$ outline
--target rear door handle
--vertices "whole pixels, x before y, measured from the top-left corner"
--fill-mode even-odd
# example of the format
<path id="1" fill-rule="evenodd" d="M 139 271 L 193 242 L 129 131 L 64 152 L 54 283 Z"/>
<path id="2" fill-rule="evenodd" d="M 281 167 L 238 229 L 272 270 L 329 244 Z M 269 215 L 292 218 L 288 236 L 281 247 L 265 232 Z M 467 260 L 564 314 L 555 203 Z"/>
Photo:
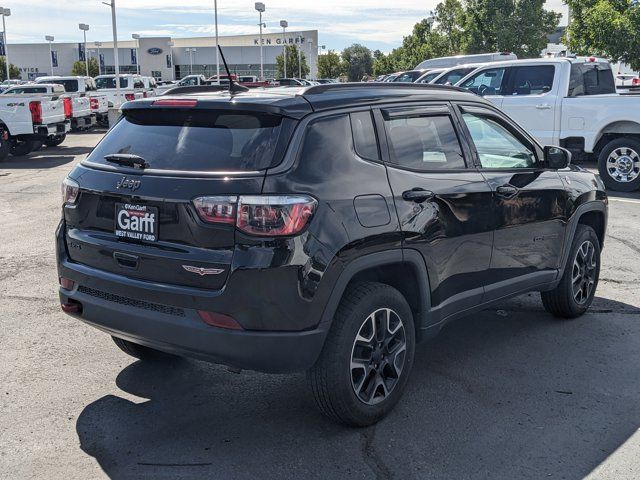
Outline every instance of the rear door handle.
<path id="1" fill-rule="evenodd" d="M 429 200 L 433 199 L 435 195 L 432 191 L 430 191 L 417 187 L 416 187 L 411 190 L 408 190 L 402 193 L 403 200 L 418 203 L 422 203 Z"/>
<path id="2" fill-rule="evenodd" d="M 536 109 L 543 110 L 551 109 L 553 107 L 549 104 L 539 104 L 535 106 Z"/>
<path id="3" fill-rule="evenodd" d="M 503 185 L 496 188 L 496 193 L 500 196 L 506 198 L 511 198 L 517 195 L 519 191 L 518 188 L 511 185 Z"/>

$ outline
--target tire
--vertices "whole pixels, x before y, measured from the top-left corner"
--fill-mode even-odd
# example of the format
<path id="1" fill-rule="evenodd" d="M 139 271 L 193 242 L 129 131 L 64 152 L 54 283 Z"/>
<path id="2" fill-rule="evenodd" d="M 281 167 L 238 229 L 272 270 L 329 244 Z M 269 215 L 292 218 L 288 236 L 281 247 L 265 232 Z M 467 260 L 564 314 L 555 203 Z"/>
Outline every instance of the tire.
<path id="1" fill-rule="evenodd" d="M 332 420 L 349 426 L 362 427 L 376 423 L 389 413 L 401 397 L 413 364 L 415 345 L 415 329 L 411 310 L 402 293 L 386 284 L 367 282 L 358 285 L 345 293 L 338 308 L 319 359 L 307 375 L 315 400 L 321 412 Z M 387 336 L 382 349 L 373 330 L 373 324 L 387 324 Z M 360 366 L 353 369 L 352 357 L 358 359 Z M 395 370 L 389 360 L 397 364 Z M 393 335 L 389 330 L 388 325 L 392 325 Z M 382 378 L 386 387 L 379 383 Z"/>
<path id="2" fill-rule="evenodd" d="M 64 134 L 60 135 L 50 136 L 45 139 L 44 144 L 49 147 L 54 147 L 59 145 L 64 142 L 66 138 L 66 134 Z"/>
<path id="3" fill-rule="evenodd" d="M 606 144 L 599 155 L 598 162 L 598 166 L 600 175 L 607 188 L 613 190 L 627 192 L 631 192 L 640 189 L 640 142 L 633 138 L 624 137 L 615 139 Z"/>
<path id="4" fill-rule="evenodd" d="M 148 347 L 141 345 L 116 337 L 112 336 L 114 343 L 125 353 L 133 357 L 143 361 L 152 361 L 173 358 L 177 356 Z"/>
<path id="5" fill-rule="evenodd" d="M 597 288 L 600 269 L 600 242 L 594 230 L 586 225 L 579 224 L 574 237 L 565 270 L 559 284 L 554 290 L 541 292 L 541 296 L 544 307 L 551 314 L 559 318 L 570 319 L 578 317 L 585 313 L 591 305 Z M 573 281 L 577 277 L 577 281 Z"/>
<path id="6" fill-rule="evenodd" d="M 10 150 L 11 155 L 16 156 L 26 156 L 37 148 L 41 145 L 41 140 L 28 140 L 26 141 L 14 141 L 11 143 Z"/>

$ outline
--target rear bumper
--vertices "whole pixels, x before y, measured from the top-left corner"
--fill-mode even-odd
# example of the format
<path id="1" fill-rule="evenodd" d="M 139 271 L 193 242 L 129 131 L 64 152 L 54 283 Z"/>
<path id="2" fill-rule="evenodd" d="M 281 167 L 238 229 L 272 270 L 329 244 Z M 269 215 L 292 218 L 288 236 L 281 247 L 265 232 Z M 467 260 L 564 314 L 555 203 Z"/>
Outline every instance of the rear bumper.
<path id="1" fill-rule="evenodd" d="M 34 125 L 34 134 L 45 137 L 60 135 L 65 134 L 70 131 L 71 127 L 71 123 L 68 119 L 67 121 L 43 125 Z"/>
<path id="2" fill-rule="evenodd" d="M 124 297 L 105 295 L 96 296 L 95 292 L 79 291 L 77 286 L 71 291 L 60 289 L 60 299 L 62 304 L 74 300 L 82 305 L 81 313 L 71 315 L 111 335 L 166 352 L 239 368 L 272 373 L 283 373 L 307 370 L 314 364 L 321 351 L 326 333 L 319 329 L 301 332 L 265 332 L 229 330 L 210 326 L 201 321 L 195 310 L 174 309 L 170 312 L 159 312 L 146 307 L 135 307 L 128 305 Z"/>
<path id="3" fill-rule="evenodd" d="M 71 128 L 88 128 L 93 126 L 97 123 L 96 114 L 92 113 L 93 114 L 82 117 L 77 117 L 72 119 L 71 124 Z"/>

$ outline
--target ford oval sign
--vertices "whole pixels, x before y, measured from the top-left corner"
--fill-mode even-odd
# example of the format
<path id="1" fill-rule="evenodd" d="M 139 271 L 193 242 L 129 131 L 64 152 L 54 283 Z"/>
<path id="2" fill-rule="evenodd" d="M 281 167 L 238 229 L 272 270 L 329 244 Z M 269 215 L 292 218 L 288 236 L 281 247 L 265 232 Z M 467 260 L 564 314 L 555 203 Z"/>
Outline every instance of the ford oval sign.
<path id="1" fill-rule="evenodd" d="M 164 51 L 160 48 L 154 47 L 148 49 L 147 52 L 152 55 L 158 55 L 162 53 Z"/>

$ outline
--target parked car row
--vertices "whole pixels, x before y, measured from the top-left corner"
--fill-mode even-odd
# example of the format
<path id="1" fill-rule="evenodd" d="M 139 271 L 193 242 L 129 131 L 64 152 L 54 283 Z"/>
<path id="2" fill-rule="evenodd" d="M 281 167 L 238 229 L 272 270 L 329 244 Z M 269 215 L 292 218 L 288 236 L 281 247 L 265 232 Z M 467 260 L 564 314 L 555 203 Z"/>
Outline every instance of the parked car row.
<path id="1" fill-rule="evenodd" d="M 503 110 L 537 138 L 542 144 L 562 146 L 570 150 L 575 161 L 591 158 L 596 159 L 603 180 L 610 190 L 633 191 L 640 189 L 640 97 L 617 94 L 616 81 L 609 62 L 605 59 L 593 57 L 551 57 L 525 60 L 511 59 L 499 61 L 500 55 L 478 63 L 477 56 L 455 57 L 460 60 L 470 59 L 476 62 L 443 67 L 436 59 L 421 63 L 414 70 L 396 73 L 380 80 L 387 82 L 403 82 L 458 86 L 485 98 Z"/>

